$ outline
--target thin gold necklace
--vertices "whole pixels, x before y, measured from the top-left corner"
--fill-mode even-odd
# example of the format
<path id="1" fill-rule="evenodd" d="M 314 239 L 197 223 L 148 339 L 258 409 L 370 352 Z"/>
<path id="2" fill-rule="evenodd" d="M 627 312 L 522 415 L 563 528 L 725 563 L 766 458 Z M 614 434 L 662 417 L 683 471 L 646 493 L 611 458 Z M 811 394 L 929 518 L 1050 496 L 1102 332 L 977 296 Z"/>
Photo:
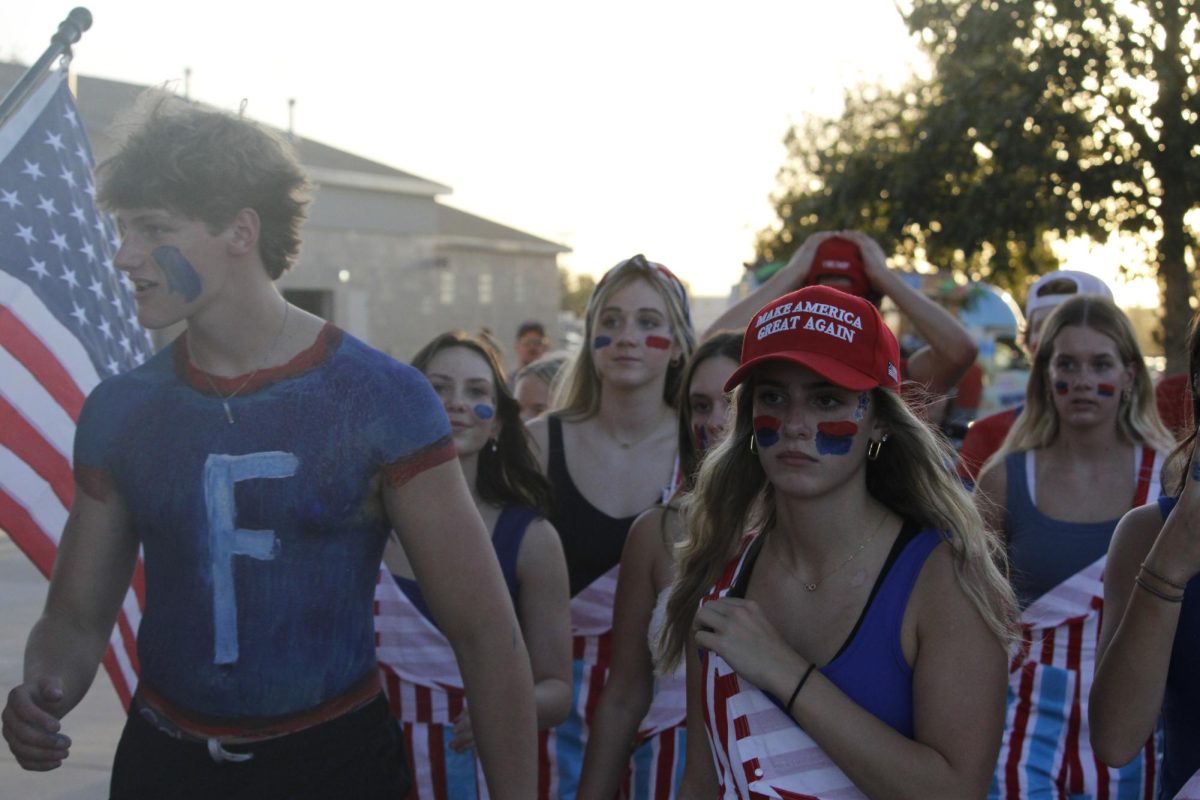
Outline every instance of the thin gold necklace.
<path id="1" fill-rule="evenodd" d="M 200 371 L 212 391 L 221 402 L 229 424 L 234 425 L 235 420 L 228 402 L 241 392 L 271 359 L 286 327 L 290 305 L 284 298 L 285 308 L 282 323 L 263 360 L 234 391 L 227 395 L 222 395 L 207 372 L 202 369 Z"/>
<path id="2" fill-rule="evenodd" d="M 861 541 L 856 549 L 852 553 L 829 572 L 813 581 L 805 581 L 799 577 L 791 566 L 781 559 L 780 560 L 792 577 L 799 582 L 807 592 L 815 592 L 821 584 L 844 568 L 858 556 L 875 537 L 881 529 L 888 515 L 888 511 L 885 509 L 871 534 Z"/>

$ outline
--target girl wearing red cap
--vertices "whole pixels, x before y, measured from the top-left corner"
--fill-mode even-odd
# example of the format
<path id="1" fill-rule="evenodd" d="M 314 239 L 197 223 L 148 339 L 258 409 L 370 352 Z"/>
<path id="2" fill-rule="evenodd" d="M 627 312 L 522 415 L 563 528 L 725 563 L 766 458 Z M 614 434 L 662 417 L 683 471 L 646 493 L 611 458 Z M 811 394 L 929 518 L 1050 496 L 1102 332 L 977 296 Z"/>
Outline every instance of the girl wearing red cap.
<path id="1" fill-rule="evenodd" d="M 726 386 L 734 389 L 731 434 L 706 457 L 684 511 L 690 533 L 668 605 L 662 648 L 667 668 L 682 658 L 687 661 L 688 741 L 685 792 L 688 797 L 981 797 L 987 792 L 1002 729 L 1005 657 L 1013 594 L 996 565 L 999 550 L 959 482 L 947 469 L 949 450 L 899 399 L 898 344 L 869 301 L 817 285 L 785 295 L 757 312 L 746 334 L 740 366 Z"/>
<path id="2" fill-rule="evenodd" d="M 1132 797 L 1150 800 L 1155 782 L 1156 757 L 1153 739 L 1144 738 L 1139 757 L 1114 769 L 1101 762 L 1089 745 L 1088 699 L 1095 668 L 1106 577 L 1106 556 L 1114 530 L 1124 512 L 1158 498 L 1163 456 L 1175 443 L 1156 415 L 1153 388 L 1129 320 L 1110 300 L 1092 295 L 1078 295 L 1057 306 L 1046 319 L 1030 373 L 1024 409 L 998 452 L 984 465 L 975 496 L 989 526 L 1003 534 L 1020 609 L 1021 639 L 1010 664 L 1006 729 L 990 797 L 1005 799 L 1086 796 L 1099 800 Z"/>
<path id="3" fill-rule="evenodd" d="M 554 490 L 554 509 L 550 519 L 562 538 L 570 585 L 574 658 L 572 708 L 568 720 L 542 739 L 540 750 L 539 796 L 574 800 L 585 748 L 596 705 L 606 680 L 612 641 L 612 613 L 621 555 L 631 524 L 640 513 L 673 495 L 679 468 L 674 430 L 676 422 L 675 404 L 684 364 L 694 345 L 685 287 L 664 267 L 637 255 L 618 264 L 599 281 L 586 311 L 584 347 L 567 367 L 554 405 L 557 410 L 532 421 L 528 428 L 541 449 L 542 464 Z"/>

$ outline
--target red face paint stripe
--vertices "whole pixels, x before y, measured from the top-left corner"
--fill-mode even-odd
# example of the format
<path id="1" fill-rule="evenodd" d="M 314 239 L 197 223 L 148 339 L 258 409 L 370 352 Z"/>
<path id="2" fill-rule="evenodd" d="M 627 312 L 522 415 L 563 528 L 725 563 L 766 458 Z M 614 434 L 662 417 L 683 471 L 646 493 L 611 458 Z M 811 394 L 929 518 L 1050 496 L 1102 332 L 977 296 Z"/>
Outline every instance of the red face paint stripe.
<path id="1" fill-rule="evenodd" d="M 646 346 L 652 348 L 665 350 L 670 348 L 672 344 L 672 340 L 665 337 L 654 335 L 646 336 L 645 342 Z"/>
<path id="2" fill-rule="evenodd" d="M 858 425 L 851 421 L 842 420 L 844 421 L 822 422 L 817 424 L 817 430 L 824 435 L 834 437 L 853 437 L 859 430 Z"/>
<path id="3" fill-rule="evenodd" d="M 753 423 L 754 429 L 758 430 L 766 428 L 772 431 L 778 431 L 781 427 L 781 419 L 766 415 L 761 415 L 754 418 Z"/>
<path id="4" fill-rule="evenodd" d="M 1104 383 L 1097 383 L 1097 389 L 1098 393 L 1103 396 L 1111 396 L 1115 395 L 1116 391 L 1115 385 Z"/>

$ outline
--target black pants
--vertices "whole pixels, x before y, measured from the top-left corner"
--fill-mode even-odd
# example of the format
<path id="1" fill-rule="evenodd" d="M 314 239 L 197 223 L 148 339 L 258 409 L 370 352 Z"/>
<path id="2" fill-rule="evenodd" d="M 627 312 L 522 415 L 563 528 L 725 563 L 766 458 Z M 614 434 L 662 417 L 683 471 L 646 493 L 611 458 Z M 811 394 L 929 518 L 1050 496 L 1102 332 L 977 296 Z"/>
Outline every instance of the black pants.
<path id="1" fill-rule="evenodd" d="M 162 732 L 133 712 L 128 718 L 116 752 L 111 781 L 111 800 L 289 800 L 332 800 L 339 797 L 367 800 L 404 800 L 411 783 L 405 760 L 401 733 L 382 696 L 358 710 L 297 733 L 246 746 L 229 745 L 228 752 L 254 754 L 252 759 L 236 763 L 213 761 L 206 743 L 177 740 Z"/>

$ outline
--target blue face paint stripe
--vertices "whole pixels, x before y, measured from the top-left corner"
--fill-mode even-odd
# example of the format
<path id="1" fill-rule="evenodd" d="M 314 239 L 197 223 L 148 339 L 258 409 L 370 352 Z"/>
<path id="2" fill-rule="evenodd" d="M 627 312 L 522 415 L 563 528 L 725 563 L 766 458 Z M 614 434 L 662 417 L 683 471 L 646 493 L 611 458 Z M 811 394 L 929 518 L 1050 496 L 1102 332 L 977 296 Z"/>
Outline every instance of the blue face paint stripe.
<path id="1" fill-rule="evenodd" d="M 611 337 L 602 335 L 594 337 L 593 343 L 594 349 L 600 349 L 611 345 L 612 341 Z"/>
<path id="2" fill-rule="evenodd" d="M 159 266 L 166 280 L 169 293 L 181 293 L 188 302 L 195 300 L 200 294 L 202 290 L 202 279 L 190 263 L 177 247 L 164 245 L 157 248 L 152 252 L 153 259 Z"/>
<path id="3" fill-rule="evenodd" d="M 756 439 L 760 447 L 768 448 L 777 444 L 780 440 L 780 435 L 779 430 L 782 424 L 781 420 L 768 415 L 760 415 L 753 420 Z"/>
<path id="4" fill-rule="evenodd" d="M 474 406 L 473 411 L 478 418 L 482 420 L 490 420 L 494 415 L 494 409 L 490 405 L 481 403 Z"/>

